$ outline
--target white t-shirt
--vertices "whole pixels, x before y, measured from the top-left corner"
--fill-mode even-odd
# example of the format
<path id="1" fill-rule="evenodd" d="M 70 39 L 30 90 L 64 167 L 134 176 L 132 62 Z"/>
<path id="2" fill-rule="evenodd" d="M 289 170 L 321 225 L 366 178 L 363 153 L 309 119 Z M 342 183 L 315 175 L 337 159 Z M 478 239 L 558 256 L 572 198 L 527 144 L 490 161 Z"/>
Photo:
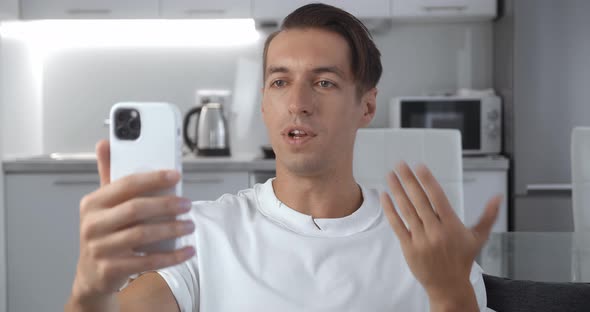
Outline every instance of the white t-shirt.
<path id="1" fill-rule="evenodd" d="M 422 286 L 414 277 L 406 263 L 397 238 L 382 211 L 377 191 L 361 188 L 364 200 L 360 208 L 348 217 L 329 219 L 316 219 L 287 207 L 276 198 L 271 179 L 234 195 L 225 194 L 216 201 L 195 201 L 189 214 L 195 224 L 195 233 L 183 238 L 183 244 L 194 244 L 197 256 L 181 264 L 158 271 L 170 287 L 182 311 L 283 311 L 429 311 L 428 298 Z M 486 294 L 480 267 L 474 262 L 470 277 L 481 312 L 486 310 Z"/>

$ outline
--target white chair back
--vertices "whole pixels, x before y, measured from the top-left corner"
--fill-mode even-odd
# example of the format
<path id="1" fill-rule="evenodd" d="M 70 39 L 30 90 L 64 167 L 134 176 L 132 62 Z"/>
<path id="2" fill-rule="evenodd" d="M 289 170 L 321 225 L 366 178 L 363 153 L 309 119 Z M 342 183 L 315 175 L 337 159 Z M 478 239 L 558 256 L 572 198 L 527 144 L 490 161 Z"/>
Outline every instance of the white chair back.
<path id="1" fill-rule="evenodd" d="M 461 220 L 465 222 L 463 202 L 463 178 L 461 135 L 458 130 L 446 129 L 409 129 L 387 128 L 358 129 L 354 150 L 353 173 L 356 181 L 365 187 L 376 188 L 380 191 L 389 191 L 386 180 L 387 173 L 392 170 L 399 161 L 404 160 L 413 168 L 416 164 L 423 163 L 429 168 L 444 190 L 453 208 Z"/>
<path id="2" fill-rule="evenodd" d="M 577 232 L 590 232 L 590 127 L 577 127 L 572 130 L 571 149 L 571 164 L 572 186 L 573 215 L 574 223 L 574 230 Z"/>

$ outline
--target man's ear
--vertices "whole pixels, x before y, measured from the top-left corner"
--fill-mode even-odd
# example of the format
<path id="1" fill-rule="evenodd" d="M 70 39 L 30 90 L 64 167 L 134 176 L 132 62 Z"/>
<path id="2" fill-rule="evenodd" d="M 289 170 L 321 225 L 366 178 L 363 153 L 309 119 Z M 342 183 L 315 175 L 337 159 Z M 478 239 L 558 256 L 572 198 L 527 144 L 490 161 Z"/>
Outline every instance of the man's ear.
<path id="1" fill-rule="evenodd" d="M 363 114 L 361 117 L 359 126 L 360 128 L 368 126 L 374 117 L 376 112 L 376 98 L 378 90 L 375 87 L 365 92 L 361 98 L 361 103 Z"/>

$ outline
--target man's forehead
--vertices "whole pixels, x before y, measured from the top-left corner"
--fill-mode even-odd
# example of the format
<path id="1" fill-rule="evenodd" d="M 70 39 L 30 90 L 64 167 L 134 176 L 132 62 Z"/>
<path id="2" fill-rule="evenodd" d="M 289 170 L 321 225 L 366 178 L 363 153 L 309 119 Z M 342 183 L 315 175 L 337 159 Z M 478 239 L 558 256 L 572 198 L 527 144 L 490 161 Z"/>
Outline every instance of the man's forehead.
<path id="1" fill-rule="evenodd" d="M 350 49 L 346 40 L 336 33 L 325 30 L 312 28 L 314 29 L 298 29 L 282 31 L 270 42 L 266 57 L 266 64 L 265 73 L 270 74 L 278 72 L 306 71 L 318 73 L 321 72 L 332 72 L 346 78 L 351 71 Z"/>

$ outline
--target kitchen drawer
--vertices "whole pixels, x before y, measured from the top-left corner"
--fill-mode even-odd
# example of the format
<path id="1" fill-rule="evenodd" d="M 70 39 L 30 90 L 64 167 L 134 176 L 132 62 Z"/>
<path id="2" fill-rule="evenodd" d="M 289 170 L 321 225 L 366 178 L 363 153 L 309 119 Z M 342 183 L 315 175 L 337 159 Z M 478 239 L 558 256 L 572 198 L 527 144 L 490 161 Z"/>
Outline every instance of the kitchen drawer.
<path id="1" fill-rule="evenodd" d="M 394 20 L 435 20 L 442 21 L 446 20 L 453 21 L 480 20 L 491 20 L 496 16 L 497 8 L 497 0 L 392 0 L 392 14 Z"/>
<path id="2" fill-rule="evenodd" d="M 18 19 L 18 9 L 19 5 L 18 0 L 0 0 L 0 21 L 5 20 L 11 20 Z M 2 312 L 1 306 L 0 308 L 0 312 Z"/>
<path id="3" fill-rule="evenodd" d="M 465 225 L 470 226 L 476 224 L 483 213 L 487 202 L 493 197 L 499 194 L 503 194 L 504 196 L 497 219 L 492 229 L 493 232 L 506 232 L 508 228 L 507 197 L 507 171 L 491 171 L 483 170 L 481 171 L 463 171 L 463 189 L 464 199 Z"/>
<path id="4" fill-rule="evenodd" d="M 249 187 L 249 173 L 246 171 L 239 171 L 235 172 L 214 172 L 184 173 L 183 178 L 183 196 L 194 201 L 201 200 L 214 200 L 226 193 L 235 194 L 239 191 Z"/>
<path id="5" fill-rule="evenodd" d="M 7 267 L 8 311 L 61 311 L 69 296 L 76 269 L 79 252 L 79 205 L 81 198 L 99 188 L 99 178 L 97 174 L 84 173 L 72 174 L 5 174 L 5 204 Z M 194 200 L 213 200 L 225 193 L 234 193 L 249 187 L 249 172 L 220 172 L 185 173 L 183 177 L 184 196 Z"/>
<path id="6" fill-rule="evenodd" d="M 93 191 L 99 187 L 99 179 L 97 174 L 6 174 L 5 179 L 6 243 L 8 311 L 61 311 L 71 291 L 79 252 L 79 202 L 84 195 Z"/>
<path id="7" fill-rule="evenodd" d="M 390 0 L 367 0 L 363 1 L 353 0 L 326 0 L 321 2 L 341 8 L 360 18 L 371 18 L 390 17 Z M 254 0 L 253 11 L 254 18 L 269 20 L 276 20 L 280 21 L 295 9 L 306 4 L 313 3 L 319 1 L 304 0 L 280 1 L 272 0 Z"/>
<path id="8" fill-rule="evenodd" d="M 54 0 L 50 1 L 46 0 L 21 0 L 21 19 L 105 19 L 118 18 L 122 19 L 145 18 L 158 18 L 159 6 L 158 0 L 127 0 L 123 1 L 117 0 Z"/>
<path id="9" fill-rule="evenodd" d="M 251 1 L 247 0 L 219 0 L 215 1 L 195 0 L 161 0 L 160 5 L 160 16 L 163 18 L 252 18 L 251 7 Z"/>
<path id="10" fill-rule="evenodd" d="M 570 232 L 574 230 L 573 221 L 572 202 L 571 195 L 551 194 L 542 194 L 538 195 L 516 196 L 514 203 L 514 231 L 543 232 L 545 231 Z"/>

